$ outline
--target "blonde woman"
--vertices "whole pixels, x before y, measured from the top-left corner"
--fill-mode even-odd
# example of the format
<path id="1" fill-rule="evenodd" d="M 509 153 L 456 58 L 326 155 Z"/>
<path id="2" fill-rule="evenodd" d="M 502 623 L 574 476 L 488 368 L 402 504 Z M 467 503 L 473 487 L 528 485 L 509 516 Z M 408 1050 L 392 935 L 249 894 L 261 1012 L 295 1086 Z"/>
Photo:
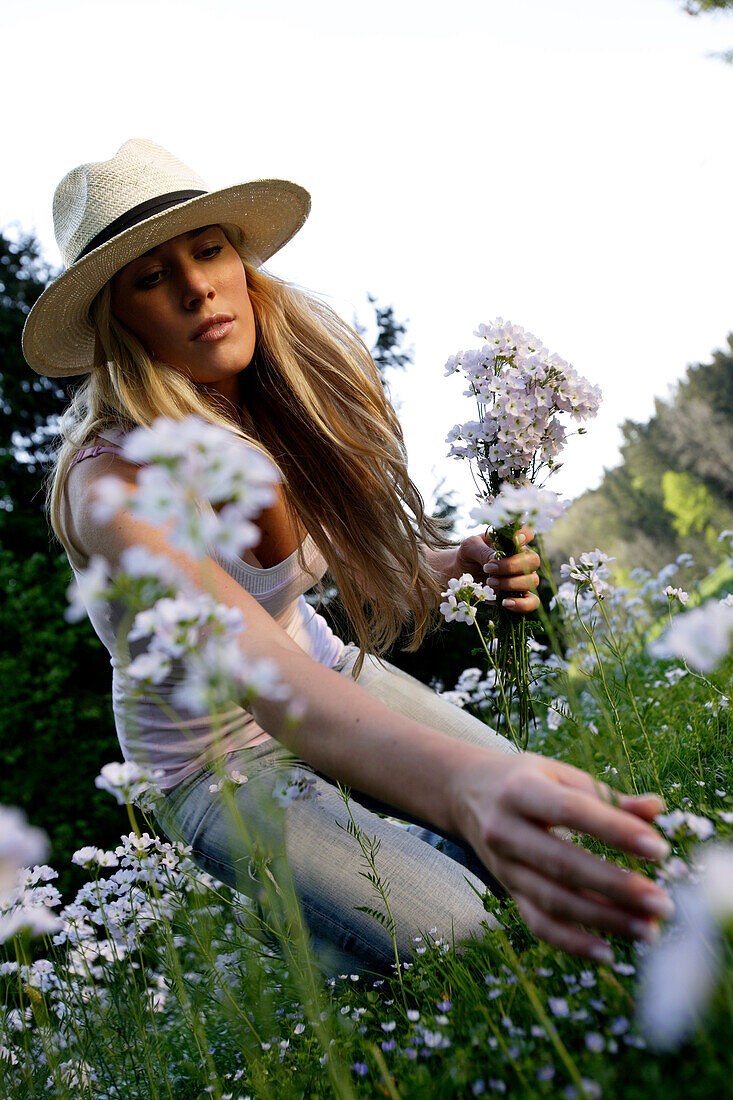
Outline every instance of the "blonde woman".
<path id="1" fill-rule="evenodd" d="M 259 516 L 260 542 L 240 558 L 211 557 L 208 574 L 220 602 L 242 610 L 248 625 L 240 637 L 244 657 L 271 657 L 304 713 L 296 729 L 286 721 L 285 702 L 264 699 L 224 714 L 216 739 L 209 718 L 181 714 L 186 733 L 151 700 L 128 704 L 124 667 L 113 667 L 113 703 L 124 756 L 159 770 L 166 803 L 159 817 L 169 832 L 192 845 L 196 861 L 220 879 L 240 889 L 248 854 L 238 849 L 212 781 L 217 758 L 248 778 L 237 790 L 237 810 L 266 844 L 277 844 L 261 814 L 261 800 L 288 768 L 304 779 L 311 797 L 291 801 L 285 811 L 285 852 L 303 911 L 315 939 L 366 965 L 385 967 L 394 956 L 387 930 L 357 907 L 375 904 L 357 845 L 336 823 L 346 819 L 336 780 L 352 788 L 355 819 L 366 836 L 379 838 L 379 869 L 389 888 L 401 957 L 410 959 L 416 936 L 428 929 L 456 943 L 481 933 L 486 914 L 476 891 L 507 889 L 533 932 L 559 948 L 591 959 L 609 960 L 604 933 L 651 940 L 671 905 L 660 887 L 567 841 L 556 826 L 592 835 L 619 849 L 650 860 L 664 857 L 666 845 L 649 823 L 661 804 L 652 796 L 614 798 L 585 772 L 531 753 L 519 754 L 495 732 L 379 658 L 406 625 L 415 649 L 434 623 L 441 591 L 450 578 L 468 572 L 510 598 L 503 604 L 519 615 L 535 610 L 538 557 L 528 546 L 498 564 L 481 534 L 451 543 L 427 514 L 408 473 L 400 427 L 364 343 L 327 306 L 262 270 L 261 264 L 298 232 L 309 212 L 309 195 L 295 184 L 270 179 L 210 192 L 187 166 L 153 142 L 132 139 L 108 161 L 82 165 L 65 176 L 54 197 L 54 220 L 66 270 L 43 294 L 27 319 L 23 351 L 32 369 L 50 376 L 86 374 L 67 413 L 49 492 L 49 520 L 77 574 L 97 554 L 116 567 L 125 548 L 136 544 L 169 556 L 193 585 L 202 585 L 200 565 L 167 541 L 165 530 L 126 513 L 101 523 L 92 512 L 95 482 L 112 472 L 134 488 L 139 469 L 118 453 L 122 435 L 163 415 L 180 419 L 191 413 L 229 429 L 270 456 L 282 474 L 278 499 Z M 329 569 L 338 586 L 356 644 L 344 644 L 303 597 Z M 122 609 L 89 607 L 91 622 L 112 656 Z M 374 811 L 385 809 L 413 825 L 402 829 Z"/>

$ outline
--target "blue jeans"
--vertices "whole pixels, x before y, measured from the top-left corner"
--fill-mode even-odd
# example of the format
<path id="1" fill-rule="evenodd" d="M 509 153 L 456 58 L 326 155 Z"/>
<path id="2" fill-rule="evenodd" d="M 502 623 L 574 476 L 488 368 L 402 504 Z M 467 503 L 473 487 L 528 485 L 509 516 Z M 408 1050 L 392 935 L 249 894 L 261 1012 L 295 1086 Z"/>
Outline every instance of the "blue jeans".
<path id="1" fill-rule="evenodd" d="M 266 857 L 285 854 L 292 882 L 318 955 L 342 969 L 365 966 L 385 970 L 395 958 L 389 931 L 360 906 L 384 912 L 384 905 L 364 873 L 368 869 L 356 838 L 344 829 L 350 818 L 335 782 L 315 771 L 274 740 L 227 756 L 223 762 L 228 771 L 235 770 L 248 779 L 233 791 L 239 825 L 222 796 L 209 790 L 217 780 L 217 766 L 203 769 L 169 792 L 156 816 L 166 834 L 192 846 L 192 858 L 200 867 L 234 889 L 257 897 L 257 880 L 249 838 L 256 837 L 257 852 Z M 482 922 L 495 923 L 479 900 L 488 886 L 495 893 L 501 889 L 467 843 L 433 833 L 426 822 L 399 823 L 379 816 L 381 812 L 404 818 L 403 813 L 354 790 L 350 805 L 354 820 L 364 836 L 380 842 L 375 858 L 378 874 L 389 887 L 388 896 L 400 958 L 410 962 L 421 935 L 425 941 L 429 931 L 448 944 L 483 936 Z M 460 740 L 506 752 L 515 752 L 514 747 L 490 728 L 396 667 L 367 656 L 357 682 L 389 707 Z M 304 797 L 292 799 L 278 815 L 267 812 L 284 781 L 302 781 Z M 335 670 L 348 676 L 359 651 L 350 645 Z"/>

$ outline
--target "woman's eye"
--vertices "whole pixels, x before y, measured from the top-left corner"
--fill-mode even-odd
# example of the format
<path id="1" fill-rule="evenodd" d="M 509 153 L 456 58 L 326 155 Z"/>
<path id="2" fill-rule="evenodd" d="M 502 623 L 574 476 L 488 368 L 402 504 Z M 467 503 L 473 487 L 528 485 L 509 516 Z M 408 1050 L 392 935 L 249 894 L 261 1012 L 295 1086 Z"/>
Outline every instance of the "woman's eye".
<path id="1" fill-rule="evenodd" d="M 144 276 L 136 282 L 137 287 L 141 289 L 147 289 L 156 285 L 163 273 L 161 269 L 157 271 L 152 272 Z"/>
<path id="2" fill-rule="evenodd" d="M 199 255 L 204 258 L 212 258 L 221 252 L 223 246 L 219 244 L 208 246 L 201 251 Z"/>

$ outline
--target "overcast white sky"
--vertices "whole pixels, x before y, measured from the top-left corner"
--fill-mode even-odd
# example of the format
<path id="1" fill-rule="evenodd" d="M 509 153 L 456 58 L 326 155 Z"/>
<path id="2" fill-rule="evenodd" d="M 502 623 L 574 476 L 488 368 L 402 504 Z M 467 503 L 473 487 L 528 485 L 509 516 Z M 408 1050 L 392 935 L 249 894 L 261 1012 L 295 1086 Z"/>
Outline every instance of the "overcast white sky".
<path id="1" fill-rule="evenodd" d="M 705 361 L 733 328 L 732 115 L 733 69 L 707 55 L 733 46 L 733 18 L 688 16 L 678 0 L 319 0 L 63 0 L 0 0 L 6 106 L 3 119 L 4 177 L 0 195 L 0 225 L 36 230 L 50 258 L 58 262 L 51 219 L 52 191 L 65 172 L 82 161 L 108 159 L 129 136 L 149 137 L 194 166 L 212 188 L 255 178 L 292 178 L 312 191 L 313 211 L 303 230 L 270 264 L 270 269 L 319 293 L 351 322 L 355 311 L 368 318 L 367 290 L 407 321 L 416 364 L 392 383 L 406 434 L 413 478 L 428 498 L 443 473 L 470 504 L 471 481 L 463 464 L 446 458 L 445 435 L 455 422 L 475 416 L 457 377 L 443 378 L 444 360 L 458 349 L 474 346 L 476 325 L 500 316 L 524 325 L 605 391 L 603 410 L 585 438 L 573 441 L 554 487 L 570 496 L 594 485 L 618 457 L 618 423 L 626 417 L 646 419 L 690 361 Z"/>

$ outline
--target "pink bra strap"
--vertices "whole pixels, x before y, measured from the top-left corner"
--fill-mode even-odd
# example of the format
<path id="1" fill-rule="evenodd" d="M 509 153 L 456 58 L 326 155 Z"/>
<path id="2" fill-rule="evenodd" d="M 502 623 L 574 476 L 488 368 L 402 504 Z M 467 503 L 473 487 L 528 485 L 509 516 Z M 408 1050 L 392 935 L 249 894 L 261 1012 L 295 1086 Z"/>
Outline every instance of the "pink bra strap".
<path id="1" fill-rule="evenodd" d="M 91 448 L 85 448 L 79 451 L 75 456 L 71 464 L 71 468 L 78 462 L 90 457 L 95 457 L 102 453 L 120 454 L 120 449 L 112 446 L 97 445 Z"/>

